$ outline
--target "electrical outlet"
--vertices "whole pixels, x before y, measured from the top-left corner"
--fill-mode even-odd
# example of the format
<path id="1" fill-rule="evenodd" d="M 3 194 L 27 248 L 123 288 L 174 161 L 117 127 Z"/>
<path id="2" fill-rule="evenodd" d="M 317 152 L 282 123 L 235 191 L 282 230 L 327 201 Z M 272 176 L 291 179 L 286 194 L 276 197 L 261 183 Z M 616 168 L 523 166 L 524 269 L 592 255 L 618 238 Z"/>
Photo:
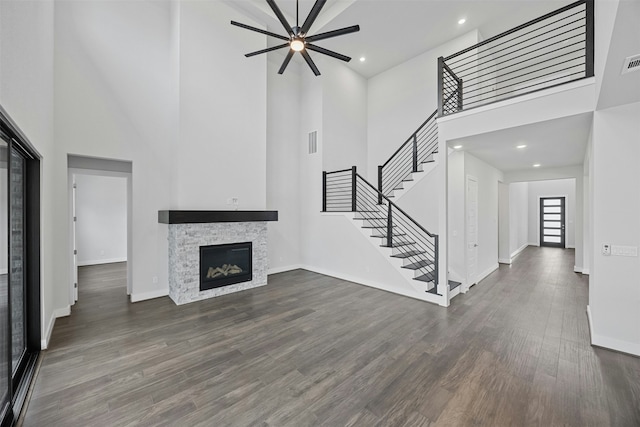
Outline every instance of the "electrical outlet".
<path id="1" fill-rule="evenodd" d="M 611 245 L 609 244 L 603 244 L 602 247 L 602 254 L 606 256 L 610 256 L 611 254 Z"/>
<path id="2" fill-rule="evenodd" d="M 230 200 L 232 200 L 232 204 L 234 205 L 238 205 L 239 203 L 239 199 L 236 197 L 234 197 Z"/>

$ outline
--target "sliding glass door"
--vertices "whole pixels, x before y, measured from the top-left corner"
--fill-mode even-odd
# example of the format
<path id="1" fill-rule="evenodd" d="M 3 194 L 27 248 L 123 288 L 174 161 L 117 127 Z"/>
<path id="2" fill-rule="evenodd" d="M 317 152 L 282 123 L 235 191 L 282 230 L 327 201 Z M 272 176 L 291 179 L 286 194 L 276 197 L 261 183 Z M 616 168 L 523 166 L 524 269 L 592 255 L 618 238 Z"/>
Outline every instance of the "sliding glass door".
<path id="1" fill-rule="evenodd" d="M 0 407 L 3 420 L 10 410 L 10 402 L 9 393 L 10 377 L 8 373 L 10 368 L 9 345 L 9 296 L 8 251 L 9 244 L 8 239 L 8 226 L 7 228 L 9 214 L 8 199 L 8 184 L 9 180 L 8 161 L 9 154 L 8 143 L 4 140 L 0 139 Z"/>
<path id="2" fill-rule="evenodd" d="M 24 403 L 28 387 L 33 377 L 40 346 L 40 161 L 36 151 L 0 106 L 0 426 L 13 425 Z"/>

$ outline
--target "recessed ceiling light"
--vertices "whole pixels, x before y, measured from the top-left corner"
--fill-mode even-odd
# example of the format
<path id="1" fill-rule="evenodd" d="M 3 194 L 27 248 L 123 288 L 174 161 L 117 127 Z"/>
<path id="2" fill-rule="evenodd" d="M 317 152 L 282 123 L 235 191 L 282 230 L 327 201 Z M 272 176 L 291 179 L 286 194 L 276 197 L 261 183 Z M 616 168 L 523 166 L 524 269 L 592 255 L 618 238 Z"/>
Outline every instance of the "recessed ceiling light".
<path id="1" fill-rule="evenodd" d="M 533 167 L 536 168 L 540 167 L 542 165 L 538 164 L 533 164 Z"/>
<path id="2" fill-rule="evenodd" d="M 457 145 L 452 148 L 456 149 L 460 149 L 464 146 L 460 145 Z"/>
<path id="3" fill-rule="evenodd" d="M 363 56 L 359 58 L 360 62 L 365 62 L 366 58 Z"/>
<path id="4" fill-rule="evenodd" d="M 522 144 L 520 145 L 519 145 L 515 148 L 522 149 L 527 147 L 527 145 L 526 144 Z"/>
<path id="5" fill-rule="evenodd" d="M 465 23 L 466 21 L 466 19 L 464 18 L 462 18 L 458 20 L 458 24 L 461 25 Z"/>

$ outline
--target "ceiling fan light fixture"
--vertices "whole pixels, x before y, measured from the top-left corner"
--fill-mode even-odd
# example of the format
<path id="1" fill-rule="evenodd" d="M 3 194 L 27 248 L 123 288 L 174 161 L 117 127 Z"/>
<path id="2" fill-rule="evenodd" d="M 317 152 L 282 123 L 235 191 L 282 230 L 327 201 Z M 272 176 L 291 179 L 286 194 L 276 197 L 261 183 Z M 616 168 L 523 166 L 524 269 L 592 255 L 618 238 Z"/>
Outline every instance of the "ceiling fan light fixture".
<path id="1" fill-rule="evenodd" d="M 305 47 L 305 43 L 300 39 L 296 39 L 298 38 L 294 39 L 290 42 L 290 46 L 293 51 L 298 52 L 302 51 Z"/>

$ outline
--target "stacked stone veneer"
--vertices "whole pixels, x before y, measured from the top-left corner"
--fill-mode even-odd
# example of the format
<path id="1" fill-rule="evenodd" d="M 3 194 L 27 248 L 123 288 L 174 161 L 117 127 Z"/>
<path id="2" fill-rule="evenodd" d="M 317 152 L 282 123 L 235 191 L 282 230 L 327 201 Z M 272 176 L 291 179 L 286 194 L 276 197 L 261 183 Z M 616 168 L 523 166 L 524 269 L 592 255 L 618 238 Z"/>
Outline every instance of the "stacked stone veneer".
<path id="1" fill-rule="evenodd" d="M 267 222 L 242 222 L 239 223 L 169 224 L 168 244 L 169 248 L 169 296 L 178 305 L 262 286 L 267 284 Z M 253 267 L 252 276 L 253 280 L 208 290 L 200 291 L 199 265 L 200 246 L 207 246 L 243 242 L 252 242 L 252 263 Z"/>

